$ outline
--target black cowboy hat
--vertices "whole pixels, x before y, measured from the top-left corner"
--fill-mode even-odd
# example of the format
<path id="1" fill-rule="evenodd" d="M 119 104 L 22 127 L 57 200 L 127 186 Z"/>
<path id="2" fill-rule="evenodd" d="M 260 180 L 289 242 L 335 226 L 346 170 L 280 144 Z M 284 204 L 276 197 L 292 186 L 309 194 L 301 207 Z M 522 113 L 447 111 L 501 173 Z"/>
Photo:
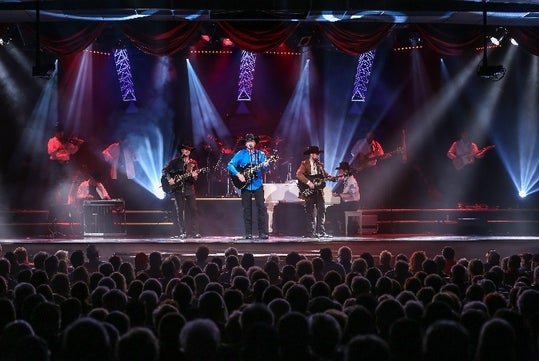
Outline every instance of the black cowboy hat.
<path id="1" fill-rule="evenodd" d="M 313 153 L 318 154 L 324 153 L 324 151 L 318 148 L 320 147 L 316 146 L 309 146 L 304 152 L 303 154 L 306 155 L 308 155 Z"/>
<path id="2" fill-rule="evenodd" d="M 194 151 L 196 148 L 188 144 L 183 143 L 179 145 L 178 144 L 177 151 L 180 152 L 181 152 L 182 149 L 186 149 L 190 151 Z"/>
<path id="3" fill-rule="evenodd" d="M 253 141 L 258 144 L 260 140 L 260 138 L 252 133 L 247 133 L 242 139 L 242 143 L 244 144 L 248 142 L 249 141 Z"/>
<path id="4" fill-rule="evenodd" d="M 338 170 L 348 171 L 350 170 L 350 166 L 348 162 L 340 162 L 339 166 L 335 169 Z"/>

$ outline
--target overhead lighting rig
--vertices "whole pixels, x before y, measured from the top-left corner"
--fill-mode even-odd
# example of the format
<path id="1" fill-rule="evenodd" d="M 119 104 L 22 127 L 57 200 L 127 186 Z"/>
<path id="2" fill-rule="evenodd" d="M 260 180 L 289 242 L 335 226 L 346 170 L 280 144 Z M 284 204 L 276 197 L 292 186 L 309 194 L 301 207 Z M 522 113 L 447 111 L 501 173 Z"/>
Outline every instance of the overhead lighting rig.
<path id="1" fill-rule="evenodd" d="M 483 57 L 482 61 L 479 65 L 477 70 L 477 74 L 480 78 L 485 79 L 497 81 L 503 78 L 506 72 L 506 70 L 503 65 L 489 65 L 487 55 L 487 21 L 486 4 L 486 0 L 483 0 L 484 7 L 483 14 Z"/>

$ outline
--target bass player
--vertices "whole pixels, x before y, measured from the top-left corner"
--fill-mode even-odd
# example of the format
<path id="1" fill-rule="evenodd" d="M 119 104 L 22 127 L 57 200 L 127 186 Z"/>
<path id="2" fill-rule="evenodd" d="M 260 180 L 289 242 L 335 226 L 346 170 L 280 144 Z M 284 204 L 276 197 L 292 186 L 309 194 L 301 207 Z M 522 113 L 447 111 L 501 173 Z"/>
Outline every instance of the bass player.
<path id="1" fill-rule="evenodd" d="M 459 170 L 463 168 L 463 167 L 472 163 L 477 159 L 482 158 L 488 150 L 494 148 L 494 146 L 489 146 L 479 149 L 476 143 L 470 140 L 469 130 L 463 130 L 460 135 L 460 139 L 453 142 L 450 147 L 447 153 L 447 157 L 452 160 L 455 169 Z"/>
<path id="2" fill-rule="evenodd" d="M 309 146 L 302 154 L 308 155 L 308 159 L 303 160 L 296 172 L 296 176 L 300 190 L 299 195 L 305 202 L 304 207 L 306 219 L 306 231 L 305 238 L 314 238 L 318 237 L 325 238 L 331 238 L 332 236 L 326 233 L 324 224 L 325 220 L 325 211 L 326 213 L 323 191 L 326 179 L 335 179 L 325 171 L 323 163 L 320 162 L 319 155 L 324 152 L 317 146 Z M 316 205 L 316 216 L 314 211 Z"/>
<path id="3" fill-rule="evenodd" d="M 368 132 L 365 138 L 360 139 L 356 142 L 352 148 L 350 153 L 353 158 L 352 167 L 357 171 L 361 171 L 367 168 L 376 166 L 378 164 L 378 160 L 387 158 L 392 155 L 389 153 L 385 153 L 383 148 L 381 144 L 376 140 L 373 132 Z"/>
<path id="4" fill-rule="evenodd" d="M 180 156 L 173 158 L 162 171 L 163 175 L 162 182 L 164 186 L 169 185 L 174 196 L 174 200 L 177 213 L 177 223 L 179 230 L 179 234 L 173 238 L 183 239 L 188 237 L 197 238 L 201 238 L 199 231 L 198 214 L 198 210 L 196 202 L 196 196 L 194 184 L 198 177 L 199 170 L 197 161 L 190 157 L 191 153 L 195 148 L 190 145 L 182 144 L 177 147 Z M 178 184 L 175 180 L 181 178 Z"/>
<path id="5" fill-rule="evenodd" d="M 243 137 L 242 142 L 246 148 L 237 151 L 227 165 L 228 170 L 236 187 L 240 190 L 244 224 L 245 228 L 245 239 L 253 239 L 252 210 L 252 198 L 254 197 L 257 210 L 257 216 L 258 238 L 264 240 L 268 239 L 268 216 L 264 196 L 262 171 L 269 171 L 269 161 L 266 157 L 265 153 L 255 147 L 261 139 L 250 132 Z"/>

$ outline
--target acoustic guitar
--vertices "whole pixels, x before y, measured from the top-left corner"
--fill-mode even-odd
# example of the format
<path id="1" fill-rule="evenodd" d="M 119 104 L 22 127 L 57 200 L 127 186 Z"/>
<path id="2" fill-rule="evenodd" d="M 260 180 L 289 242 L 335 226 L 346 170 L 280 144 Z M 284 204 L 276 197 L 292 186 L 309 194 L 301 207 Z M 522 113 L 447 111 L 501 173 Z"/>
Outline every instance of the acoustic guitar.
<path id="1" fill-rule="evenodd" d="M 232 182 L 236 188 L 241 189 L 245 188 L 249 184 L 256 178 L 256 172 L 261 168 L 265 166 L 264 162 L 257 164 L 249 164 L 243 167 L 236 167 L 239 172 L 244 176 L 246 182 L 242 182 L 237 176 L 230 173 L 230 175 Z M 279 159 L 278 155 L 272 155 L 265 160 L 269 163 L 277 161 Z"/>
<path id="2" fill-rule="evenodd" d="M 323 190 L 326 186 L 326 181 L 337 181 L 338 177 L 328 176 L 330 177 L 325 177 L 320 174 L 315 175 L 305 175 L 314 185 L 314 189 L 312 189 L 306 184 L 300 181 L 297 182 L 299 194 L 299 198 L 306 198 L 311 196 L 315 194 L 319 190 Z"/>
<path id="3" fill-rule="evenodd" d="M 164 192 L 168 194 L 174 193 L 184 185 L 184 181 L 188 178 L 192 176 L 192 172 L 185 172 L 187 173 L 182 173 L 171 176 L 174 180 L 174 184 L 170 185 L 166 176 L 167 175 L 162 175 L 161 180 L 161 185 Z M 198 174 L 210 171 L 209 170 L 209 167 L 205 167 L 197 169 L 194 173 Z"/>

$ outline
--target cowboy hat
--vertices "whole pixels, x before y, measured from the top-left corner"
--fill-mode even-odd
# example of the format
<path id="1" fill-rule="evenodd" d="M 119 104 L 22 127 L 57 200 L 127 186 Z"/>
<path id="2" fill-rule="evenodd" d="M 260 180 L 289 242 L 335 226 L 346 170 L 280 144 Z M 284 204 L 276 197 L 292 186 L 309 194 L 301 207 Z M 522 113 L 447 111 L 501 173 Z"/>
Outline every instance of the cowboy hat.
<path id="1" fill-rule="evenodd" d="M 180 152 L 181 152 L 182 149 L 186 149 L 190 151 L 194 151 L 196 148 L 188 144 L 183 143 L 179 145 L 178 144 L 177 151 Z"/>
<path id="2" fill-rule="evenodd" d="M 248 133 L 243 137 L 242 142 L 243 144 L 247 143 L 249 141 L 254 141 L 255 143 L 259 143 L 260 139 L 257 135 L 256 137 L 253 133 Z"/>
<path id="3" fill-rule="evenodd" d="M 305 155 L 314 154 L 312 153 L 319 154 L 325 152 L 317 147 L 319 146 L 309 146 L 304 152 L 303 154 Z"/>
<path id="4" fill-rule="evenodd" d="M 335 169 L 338 170 L 348 171 L 350 170 L 350 166 L 348 162 L 340 162 L 339 166 Z"/>

